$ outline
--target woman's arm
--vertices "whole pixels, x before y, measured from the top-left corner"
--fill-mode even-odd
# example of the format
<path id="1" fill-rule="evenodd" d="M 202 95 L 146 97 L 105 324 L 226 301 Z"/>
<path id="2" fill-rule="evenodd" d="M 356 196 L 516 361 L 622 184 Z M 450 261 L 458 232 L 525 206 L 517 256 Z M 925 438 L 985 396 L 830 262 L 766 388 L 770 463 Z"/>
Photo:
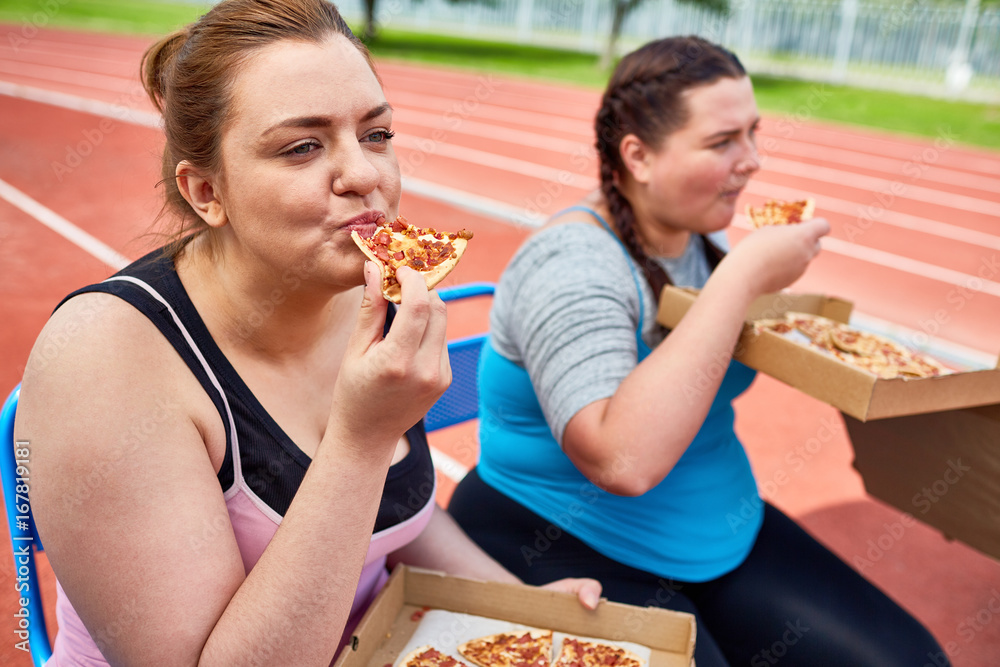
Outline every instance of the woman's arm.
<path id="1" fill-rule="evenodd" d="M 668 474 L 702 426 L 732 356 L 749 304 L 761 294 L 782 289 L 800 276 L 819 249 L 819 238 L 830 230 L 825 220 L 817 219 L 798 225 L 760 229 L 745 238 L 718 266 L 689 312 L 668 337 L 621 383 L 612 398 L 596 401 L 577 412 L 566 425 L 562 444 L 565 452 L 587 478 L 601 481 L 602 488 L 621 495 L 641 495 L 657 484 Z"/>
<path id="2" fill-rule="evenodd" d="M 75 298 L 56 313 L 35 348 L 40 352 L 51 341 L 65 341 L 56 359 L 34 355 L 23 386 L 16 436 L 32 443 L 32 503 L 49 558 L 70 600 L 106 657 L 114 664 L 204 665 L 267 664 L 329 665 L 352 606 L 393 449 L 400 436 L 436 400 L 448 382 L 444 305 L 427 291 L 421 276 L 401 270 L 405 299 L 388 336 L 382 340 L 385 302 L 372 285 L 339 374 L 326 431 L 308 471 L 278 530 L 251 572 L 246 574 L 215 471 L 219 462 L 208 455 L 226 440 L 217 415 L 198 382 L 146 317 L 111 296 L 91 295 Z M 80 313 L 95 299 L 109 300 L 100 317 L 80 328 Z M 373 425 L 364 418 L 379 398 L 393 401 L 395 408 Z"/>
<path id="3" fill-rule="evenodd" d="M 436 505 L 430 522 L 417 538 L 389 556 L 388 564 L 392 566 L 401 563 L 442 571 L 452 575 L 481 580 L 516 583 L 521 581 L 491 557 L 470 539 L 449 514 Z M 547 584 L 544 588 L 576 594 L 583 605 L 591 609 L 596 608 L 600 598 L 601 584 L 594 579 L 563 579 Z"/>

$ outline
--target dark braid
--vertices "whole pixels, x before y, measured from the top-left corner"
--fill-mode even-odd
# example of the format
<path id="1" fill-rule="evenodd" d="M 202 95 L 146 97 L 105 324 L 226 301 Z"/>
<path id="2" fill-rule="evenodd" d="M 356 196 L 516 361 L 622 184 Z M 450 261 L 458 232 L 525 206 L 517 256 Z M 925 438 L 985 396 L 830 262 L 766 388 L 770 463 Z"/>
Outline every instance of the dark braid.
<path id="1" fill-rule="evenodd" d="M 601 190 L 610 212 L 614 226 L 626 247 L 641 268 L 656 297 L 660 294 L 664 286 L 672 284 L 670 277 L 657 261 L 647 255 L 635 224 L 635 217 L 631 204 L 618 187 L 617 181 L 623 174 L 624 167 L 620 152 L 620 144 L 623 137 L 632 133 L 651 148 L 658 148 L 669 134 L 683 126 L 688 119 L 688 110 L 680 95 L 691 87 L 710 84 L 723 77 L 741 78 L 747 73 L 735 55 L 723 48 L 701 38 L 692 36 L 656 40 L 625 56 L 616 68 L 605 91 L 595 122 L 597 152 L 600 158 Z M 718 264 L 724 254 L 717 246 L 703 237 L 711 268 Z"/>

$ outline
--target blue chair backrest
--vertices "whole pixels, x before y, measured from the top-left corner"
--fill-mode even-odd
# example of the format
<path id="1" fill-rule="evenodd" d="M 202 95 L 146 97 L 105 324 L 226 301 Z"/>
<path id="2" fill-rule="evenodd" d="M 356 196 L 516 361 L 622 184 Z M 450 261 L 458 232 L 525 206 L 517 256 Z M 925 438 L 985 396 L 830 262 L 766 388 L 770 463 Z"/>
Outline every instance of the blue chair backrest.
<path id="1" fill-rule="evenodd" d="M 449 341 L 448 347 L 453 379 L 448 389 L 425 416 L 425 428 L 429 432 L 476 418 L 478 414 L 478 366 L 481 347 L 487 338 L 487 333 Z M 439 294 L 444 301 L 448 302 L 480 296 L 489 296 L 494 293 L 493 283 L 477 282 L 439 290 Z"/>
<path id="2" fill-rule="evenodd" d="M 52 653 L 45 622 L 35 563 L 35 552 L 43 549 L 36 531 L 28 499 L 31 483 L 30 443 L 14 443 L 13 430 L 20 389 L 20 384 L 10 394 L 3 406 L 0 419 L 0 471 L 4 500 L 14 559 L 15 589 L 19 602 L 15 616 L 15 643 L 18 648 L 27 647 L 35 665 L 40 667 L 48 660 Z"/>

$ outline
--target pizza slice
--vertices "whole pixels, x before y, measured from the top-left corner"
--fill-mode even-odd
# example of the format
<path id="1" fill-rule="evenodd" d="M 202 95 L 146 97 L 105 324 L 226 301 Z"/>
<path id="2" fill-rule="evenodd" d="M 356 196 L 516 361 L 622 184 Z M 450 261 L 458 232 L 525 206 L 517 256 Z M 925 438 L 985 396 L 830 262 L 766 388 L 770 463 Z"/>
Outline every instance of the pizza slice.
<path id="1" fill-rule="evenodd" d="M 834 357 L 839 360 L 884 379 L 891 379 L 902 376 L 922 378 L 939 376 L 950 372 L 947 368 L 926 354 L 912 350 L 885 336 L 856 329 L 848 325 L 831 320 L 822 316 L 804 313 L 788 312 L 784 318 L 754 321 L 754 332 L 769 330 L 779 334 L 788 334 L 793 328 L 809 337 L 809 346 Z"/>
<path id="2" fill-rule="evenodd" d="M 469 666 L 449 655 L 440 652 L 429 645 L 425 645 L 415 649 L 408 654 L 399 662 L 398 667 L 469 667 Z"/>
<path id="3" fill-rule="evenodd" d="M 760 228 L 766 226 L 795 224 L 812 218 L 815 207 L 815 201 L 810 198 L 794 201 L 769 200 L 759 207 L 746 206 L 746 214 L 754 228 Z"/>
<path id="4" fill-rule="evenodd" d="M 630 651 L 610 643 L 590 640 L 586 641 L 567 637 L 563 642 L 559 655 L 552 667 L 642 667 L 646 664 L 643 659 Z"/>
<path id="5" fill-rule="evenodd" d="M 401 215 L 391 222 L 383 222 L 369 238 L 364 238 L 356 231 L 352 231 L 351 237 L 365 255 L 380 267 L 382 278 L 382 293 L 386 299 L 398 304 L 401 300 L 401 289 L 396 277 L 396 271 L 403 266 L 409 266 L 423 275 L 428 289 L 432 289 L 444 279 L 455 267 L 465 251 L 472 232 L 464 229 L 455 233 L 440 232 L 430 228 L 420 228 L 409 224 Z"/>
<path id="6" fill-rule="evenodd" d="M 829 334 L 831 343 L 839 349 L 849 353 L 864 356 L 871 356 L 880 351 L 886 341 L 881 337 L 841 325 L 831 328 Z"/>
<path id="7" fill-rule="evenodd" d="M 528 630 L 524 631 L 499 633 L 474 639 L 461 644 L 458 648 L 459 654 L 480 667 L 549 667 L 551 662 L 552 644 L 552 630 Z"/>

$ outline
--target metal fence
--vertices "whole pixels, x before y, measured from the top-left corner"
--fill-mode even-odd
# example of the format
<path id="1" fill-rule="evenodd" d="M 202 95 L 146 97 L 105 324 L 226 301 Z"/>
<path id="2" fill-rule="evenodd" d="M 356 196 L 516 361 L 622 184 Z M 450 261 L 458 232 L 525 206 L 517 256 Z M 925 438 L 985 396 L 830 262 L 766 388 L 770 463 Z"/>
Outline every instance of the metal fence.
<path id="1" fill-rule="evenodd" d="M 988 98 L 1000 94 L 1000 10 L 958 7 L 931 6 L 916 0 L 889 3 L 866 0 L 731 0 L 731 11 L 725 16 L 673 0 L 646 0 L 633 11 L 622 28 L 621 47 L 626 50 L 655 37 L 676 34 L 698 34 L 734 49 L 753 70 L 856 83 L 875 83 L 920 92 L 974 96 L 985 91 Z M 446 0 L 377 0 L 377 22 L 386 27 L 510 40 L 527 44 L 542 44 L 596 53 L 603 51 L 612 20 L 613 0 L 496 0 L 489 5 L 475 2 L 453 3 Z M 353 20 L 363 17 L 363 0 L 344 0 L 338 4 L 346 16 Z"/>

